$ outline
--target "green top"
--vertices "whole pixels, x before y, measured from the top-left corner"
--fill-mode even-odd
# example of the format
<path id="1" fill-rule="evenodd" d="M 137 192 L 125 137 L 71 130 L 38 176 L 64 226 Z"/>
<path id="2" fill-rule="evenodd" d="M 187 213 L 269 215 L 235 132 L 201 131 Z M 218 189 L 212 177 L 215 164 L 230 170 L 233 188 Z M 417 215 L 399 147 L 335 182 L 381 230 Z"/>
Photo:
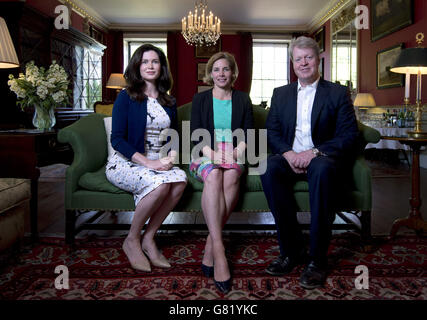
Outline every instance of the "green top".
<path id="1" fill-rule="evenodd" d="M 231 120 L 232 114 L 232 100 L 221 100 L 214 98 L 213 99 L 214 126 L 215 130 L 216 141 L 221 142 L 232 142 Z"/>

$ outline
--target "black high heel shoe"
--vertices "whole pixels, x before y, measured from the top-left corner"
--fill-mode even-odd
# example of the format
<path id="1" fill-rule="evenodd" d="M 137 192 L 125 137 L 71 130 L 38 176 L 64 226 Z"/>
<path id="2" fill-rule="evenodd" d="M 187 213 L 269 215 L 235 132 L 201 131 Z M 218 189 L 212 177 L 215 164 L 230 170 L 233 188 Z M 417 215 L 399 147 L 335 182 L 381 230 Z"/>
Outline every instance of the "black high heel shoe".
<path id="1" fill-rule="evenodd" d="M 202 271 L 205 277 L 210 278 L 214 276 L 214 268 L 215 267 L 211 266 L 204 265 L 202 262 L 201 267 Z"/>
<path id="2" fill-rule="evenodd" d="M 214 281 L 215 285 L 219 291 L 225 294 L 227 294 L 231 289 L 231 283 L 232 285 L 231 276 L 228 280 L 224 281 L 216 281 L 214 278 Z"/>

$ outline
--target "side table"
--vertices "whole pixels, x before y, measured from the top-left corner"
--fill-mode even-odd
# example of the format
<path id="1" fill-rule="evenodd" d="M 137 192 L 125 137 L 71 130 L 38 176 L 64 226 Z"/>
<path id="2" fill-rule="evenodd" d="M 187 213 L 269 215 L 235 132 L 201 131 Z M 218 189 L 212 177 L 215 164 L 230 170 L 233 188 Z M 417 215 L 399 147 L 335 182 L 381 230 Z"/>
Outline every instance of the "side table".
<path id="1" fill-rule="evenodd" d="M 394 221 L 390 234 L 391 237 L 394 237 L 401 226 L 403 226 L 415 230 L 417 234 L 421 234 L 423 232 L 427 232 L 427 222 L 424 221 L 421 214 L 420 209 L 422 201 L 420 195 L 420 166 L 419 159 L 421 147 L 427 145 L 427 138 L 417 138 L 406 136 L 382 136 L 381 139 L 398 141 L 403 144 L 408 145 L 412 151 L 412 170 L 411 179 L 412 183 L 411 192 L 411 196 L 409 201 L 410 205 L 409 215 L 405 218 L 398 219 Z"/>
<path id="2" fill-rule="evenodd" d="M 33 241 L 38 240 L 38 214 L 37 210 L 38 202 L 38 180 L 40 175 L 40 171 L 38 167 L 54 163 L 57 159 L 58 152 L 70 152 L 68 146 L 57 142 L 57 132 L 53 130 L 49 131 L 42 131 L 34 129 L 19 129 L 15 130 L 10 130 L 0 131 L 0 177 L 19 178 L 31 179 L 30 221 L 31 225 L 31 236 Z"/>

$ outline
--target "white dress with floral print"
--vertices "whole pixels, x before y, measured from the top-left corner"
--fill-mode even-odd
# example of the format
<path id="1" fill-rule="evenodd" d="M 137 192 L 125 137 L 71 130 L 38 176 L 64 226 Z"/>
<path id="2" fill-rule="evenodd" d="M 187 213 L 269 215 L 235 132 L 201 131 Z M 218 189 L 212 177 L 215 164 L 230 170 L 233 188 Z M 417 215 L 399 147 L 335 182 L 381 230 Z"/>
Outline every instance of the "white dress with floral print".
<path id="1" fill-rule="evenodd" d="M 165 183 L 186 182 L 187 178 L 185 172 L 177 167 L 174 167 L 167 171 L 154 170 L 135 163 L 125 158 L 117 152 L 109 159 L 106 168 L 106 175 L 108 180 L 113 184 L 119 188 L 132 193 L 134 195 L 135 207 L 142 198 L 162 184 Z M 162 130 L 170 127 L 170 119 L 166 112 L 156 99 L 148 98 L 147 107 L 147 120 L 145 136 L 145 156 L 151 160 L 156 160 L 160 158 L 160 150 L 162 143 L 159 138 Z"/>

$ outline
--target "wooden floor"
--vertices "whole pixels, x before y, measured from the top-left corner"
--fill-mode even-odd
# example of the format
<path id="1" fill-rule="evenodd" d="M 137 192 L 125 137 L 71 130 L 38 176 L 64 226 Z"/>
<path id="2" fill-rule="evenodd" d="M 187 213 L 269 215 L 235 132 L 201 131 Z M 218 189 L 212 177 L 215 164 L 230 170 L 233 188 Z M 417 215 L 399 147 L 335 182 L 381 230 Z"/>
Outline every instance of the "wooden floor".
<path id="1" fill-rule="evenodd" d="M 389 234 L 392 224 L 395 219 L 407 216 L 409 208 L 409 199 L 411 187 L 410 170 L 407 164 L 401 162 L 395 165 L 383 164 L 392 171 L 392 173 L 373 177 L 372 191 L 373 195 L 372 228 L 372 235 L 385 235 Z M 63 237 L 65 225 L 64 212 L 64 181 L 46 181 L 42 178 L 39 183 L 39 219 L 38 223 L 40 235 Z M 275 225 L 271 213 L 233 213 L 228 223 L 249 224 L 268 224 Z M 169 215 L 164 223 L 175 224 L 173 223 L 205 224 L 202 214 L 176 212 Z M 113 220 L 119 223 L 131 223 L 133 212 L 125 212 L 113 216 L 108 213 L 100 218 L 100 222 L 109 222 Z M 77 237 L 82 237 L 95 233 L 101 236 L 118 236 L 125 235 L 128 231 L 82 231 Z M 427 169 L 421 169 L 421 199 L 427 199 Z M 299 213 L 299 219 L 303 222 L 309 222 L 309 214 Z M 421 207 L 424 219 L 427 219 L 427 204 Z M 413 233 L 409 229 L 402 228 L 398 233 Z M 373 162 L 377 168 L 383 165 L 377 161 Z M 344 223 L 341 219 L 337 218 L 335 223 Z M 94 213 L 87 213 L 85 218 Z M 27 224 L 26 231 L 30 230 Z"/>

